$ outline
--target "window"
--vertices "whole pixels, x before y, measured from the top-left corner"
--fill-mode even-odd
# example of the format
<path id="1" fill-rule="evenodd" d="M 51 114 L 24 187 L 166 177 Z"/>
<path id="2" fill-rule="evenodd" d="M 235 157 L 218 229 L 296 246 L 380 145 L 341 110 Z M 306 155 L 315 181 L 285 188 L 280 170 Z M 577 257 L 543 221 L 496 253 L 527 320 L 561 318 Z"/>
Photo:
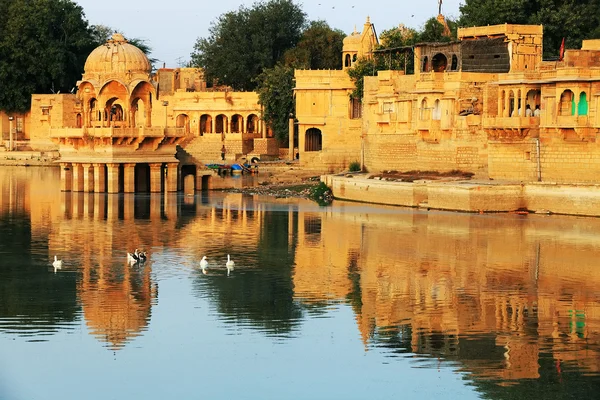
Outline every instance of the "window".
<path id="1" fill-rule="evenodd" d="M 383 103 L 382 112 L 385 113 L 393 113 L 394 111 L 394 103 L 392 102 L 385 102 Z"/>
<path id="2" fill-rule="evenodd" d="M 578 106 L 578 115 L 583 116 L 588 114 L 588 106 L 587 97 L 585 92 L 581 92 L 580 94 Z"/>
<path id="3" fill-rule="evenodd" d="M 362 117 L 362 109 L 360 100 L 355 98 L 351 98 L 350 101 L 350 118 L 353 119 L 358 119 Z"/>
<path id="4" fill-rule="evenodd" d="M 23 131 L 24 120 L 23 117 L 16 117 L 16 132 L 18 133 L 22 133 Z"/>

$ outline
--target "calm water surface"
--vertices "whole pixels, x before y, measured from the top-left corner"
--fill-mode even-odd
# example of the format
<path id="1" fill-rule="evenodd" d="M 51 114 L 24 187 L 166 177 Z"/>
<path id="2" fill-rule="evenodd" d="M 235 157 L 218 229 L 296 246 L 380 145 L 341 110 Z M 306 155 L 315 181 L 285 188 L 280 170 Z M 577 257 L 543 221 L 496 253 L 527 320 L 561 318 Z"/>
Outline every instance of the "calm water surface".
<path id="1" fill-rule="evenodd" d="M 57 168 L 0 168 L 0 399 L 163 399 L 167 398 L 252 399 L 596 399 L 600 389 L 600 219 L 552 216 L 480 215 L 420 211 L 337 202 L 324 209 L 311 202 L 212 192 L 192 196 L 60 194 Z M 137 248 L 149 251 L 149 260 L 144 266 L 127 266 L 125 254 Z M 229 253 L 236 267 L 228 274 L 224 264 Z M 61 270 L 51 267 L 54 254 L 64 261 Z M 205 275 L 198 265 L 203 255 L 210 261 Z"/>

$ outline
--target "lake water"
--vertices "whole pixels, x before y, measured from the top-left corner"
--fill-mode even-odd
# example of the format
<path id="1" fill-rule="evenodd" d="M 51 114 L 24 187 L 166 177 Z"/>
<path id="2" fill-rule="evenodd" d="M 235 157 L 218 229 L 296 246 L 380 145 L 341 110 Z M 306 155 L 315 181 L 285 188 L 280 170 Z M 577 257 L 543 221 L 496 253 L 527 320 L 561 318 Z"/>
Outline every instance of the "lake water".
<path id="1" fill-rule="evenodd" d="M 60 193 L 58 168 L 0 167 L 0 399 L 192 399 L 586 399 L 597 398 L 600 388 L 600 219 L 555 216 L 496 214 L 462 214 L 336 202 L 325 208 L 305 200 L 281 199 L 215 192 L 187 195 L 119 195 Z M 148 251 L 149 259 L 143 266 L 127 264 L 126 253 L 137 248 Z M 236 266 L 229 274 L 224 264 L 229 253 Z M 204 274 L 198 263 L 205 254 L 210 264 Z M 51 265 L 55 255 L 64 262 L 60 270 Z"/>

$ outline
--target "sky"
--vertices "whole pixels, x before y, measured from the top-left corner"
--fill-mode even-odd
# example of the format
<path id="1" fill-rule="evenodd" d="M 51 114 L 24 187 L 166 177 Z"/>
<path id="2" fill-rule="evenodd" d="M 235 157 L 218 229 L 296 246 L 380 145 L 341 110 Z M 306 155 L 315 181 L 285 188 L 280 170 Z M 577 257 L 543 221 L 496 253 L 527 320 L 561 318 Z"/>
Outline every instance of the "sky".
<path id="1" fill-rule="evenodd" d="M 162 0 L 158 1 L 138 0 L 72 0 L 81 6 L 89 23 L 93 25 L 106 25 L 123 33 L 127 37 L 145 39 L 152 49 L 151 57 L 160 60 L 155 67 L 162 67 L 163 63 L 172 68 L 182 65 L 189 60 L 196 39 L 208 37 L 210 24 L 216 21 L 221 14 L 238 10 L 241 5 L 251 8 L 255 0 Z M 307 15 L 308 20 L 325 20 L 331 28 L 339 29 L 350 35 L 355 28 L 360 32 L 368 16 L 378 33 L 395 27 L 402 23 L 418 30 L 429 18 L 437 16 L 439 0 L 296 0 Z M 455 18 L 459 16 L 459 4 L 465 0 L 443 0 L 442 12 L 446 17 Z"/>

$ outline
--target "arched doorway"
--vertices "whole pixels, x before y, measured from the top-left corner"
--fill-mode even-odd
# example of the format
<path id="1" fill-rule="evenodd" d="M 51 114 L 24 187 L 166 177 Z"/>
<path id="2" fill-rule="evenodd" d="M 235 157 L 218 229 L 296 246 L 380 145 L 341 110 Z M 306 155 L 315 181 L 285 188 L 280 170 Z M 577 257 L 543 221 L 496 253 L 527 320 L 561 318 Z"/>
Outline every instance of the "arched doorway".
<path id="1" fill-rule="evenodd" d="M 203 114 L 200 118 L 200 134 L 201 136 L 206 133 L 212 133 L 212 118 L 211 116 L 207 114 Z"/>
<path id="2" fill-rule="evenodd" d="M 234 133 L 242 133 L 243 118 L 242 116 L 238 114 L 234 114 L 231 118 L 231 132 Z"/>
<path id="3" fill-rule="evenodd" d="M 441 53 L 437 53 L 432 59 L 432 68 L 434 72 L 444 72 L 447 68 L 447 57 L 443 54 Z"/>
<path id="4" fill-rule="evenodd" d="M 227 118 L 224 114 L 220 114 L 216 116 L 215 127 L 215 133 L 228 133 L 226 132 L 227 122 Z"/>
<path id="5" fill-rule="evenodd" d="M 305 138 L 305 151 L 309 152 L 314 151 L 322 151 L 322 131 L 316 128 L 311 128 L 306 131 Z"/>
<path id="6" fill-rule="evenodd" d="M 189 133 L 190 129 L 189 123 L 189 119 L 188 115 L 184 114 L 179 114 L 176 119 L 176 127 L 179 128 L 184 128 L 186 134 Z"/>

